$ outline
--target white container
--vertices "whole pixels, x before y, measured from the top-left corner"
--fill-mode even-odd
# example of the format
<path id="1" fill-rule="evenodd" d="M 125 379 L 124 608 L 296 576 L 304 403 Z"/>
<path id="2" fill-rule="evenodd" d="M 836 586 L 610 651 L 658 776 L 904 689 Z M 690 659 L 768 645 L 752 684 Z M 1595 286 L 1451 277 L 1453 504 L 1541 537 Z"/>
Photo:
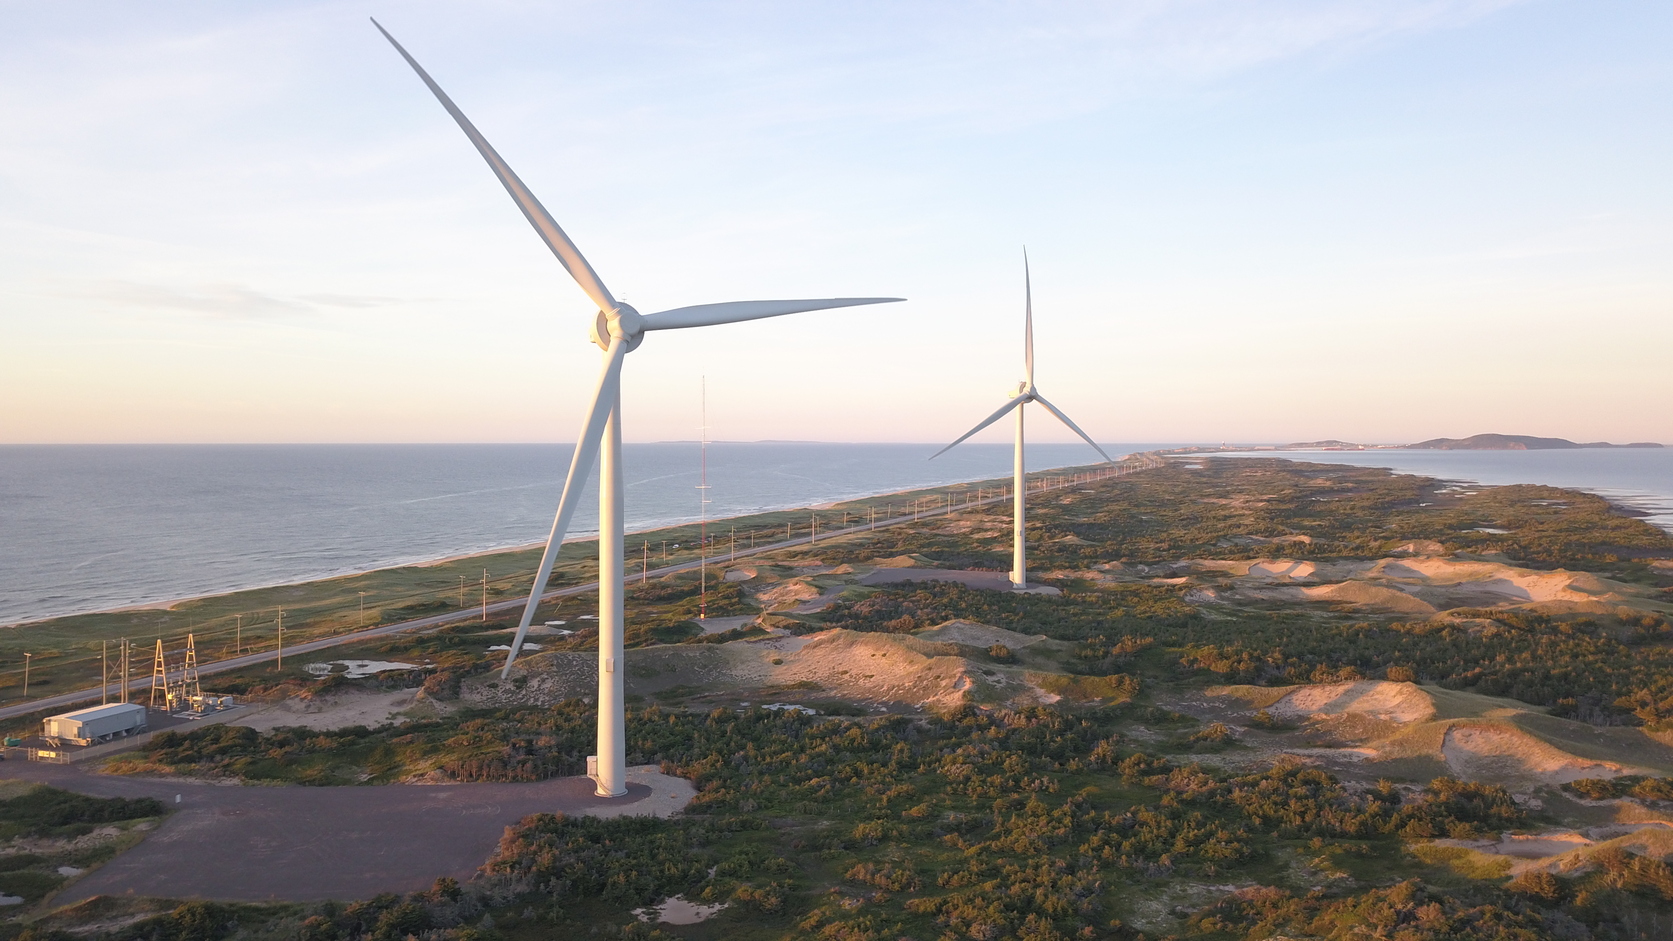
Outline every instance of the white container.
<path id="1" fill-rule="evenodd" d="M 88 745 L 147 730 L 147 711 L 144 705 L 129 703 L 91 707 L 47 718 L 44 722 L 43 734 L 46 738 L 73 742 L 82 745 Z"/>

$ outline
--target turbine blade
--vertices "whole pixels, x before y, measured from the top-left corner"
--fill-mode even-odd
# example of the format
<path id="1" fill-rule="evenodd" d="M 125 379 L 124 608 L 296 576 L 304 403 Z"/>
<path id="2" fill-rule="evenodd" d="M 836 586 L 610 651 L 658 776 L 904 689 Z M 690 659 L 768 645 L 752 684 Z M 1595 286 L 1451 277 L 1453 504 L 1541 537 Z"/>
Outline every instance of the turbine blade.
<path id="1" fill-rule="evenodd" d="M 1060 410 L 1036 392 L 1032 395 L 1034 399 L 1040 403 L 1068 427 L 1082 438 L 1103 456 L 1106 462 L 1114 463 L 1107 453 L 1081 429 Z"/>
<path id="2" fill-rule="evenodd" d="M 1025 363 L 1026 381 L 1031 389 L 1034 382 L 1034 348 L 1032 327 L 1031 284 L 1026 249 L 1024 247 L 1025 273 Z"/>
<path id="3" fill-rule="evenodd" d="M 604 311 L 615 310 L 618 304 L 579 250 L 533 194 L 433 79 L 397 41 L 373 18 L 373 23 L 421 78 L 479 151 L 533 227 L 587 295 Z"/>
<path id="4" fill-rule="evenodd" d="M 900 298 L 832 298 L 828 299 L 745 301 L 690 306 L 644 315 L 642 328 L 648 331 L 707 326 L 761 319 L 806 311 L 897 302 L 904 300 Z"/>
<path id="5" fill-rule="evenodd" d="M 618 394 L 621 366 L 627 350 L 625 341 L 619 337 L 612 337 L 588 416 L 577 444 L 550 535 L 524 612 L 511 644 L 501 678 L 506 677 L 519 652 L 548 581 L 554 563 L 586 482 L 597 459 L 606 422 Z"/>
<path id="6" fill-rule="evenodd" d="M 956 440 L 933 455 L 928 459 L 932 460 L 939 456 L 995 422 L 1011 410 L 1025 403 L 1029 397 L 1025 395 L 1018 395 Z"/>

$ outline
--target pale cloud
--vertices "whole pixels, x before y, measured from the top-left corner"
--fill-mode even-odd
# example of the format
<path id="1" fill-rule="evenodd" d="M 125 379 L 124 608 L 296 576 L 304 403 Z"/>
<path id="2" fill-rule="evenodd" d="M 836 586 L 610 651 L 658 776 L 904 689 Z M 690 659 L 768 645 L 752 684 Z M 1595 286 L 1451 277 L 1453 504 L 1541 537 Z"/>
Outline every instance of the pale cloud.
<path id="1" fill-rule="evenodd" d="M 287 295 L 265 291 L 246 285 L 226 283 L 211 283 L 191 285 L 166 285 L 110 281 L 91 291 L 73 292 L 74 296 L 122 307 L 184 312 L 231 320 L 269 321 L 310 316 L 320 313 L 322 308 L 341 309 L 368 309 L 404 303 L 401 298 L 323 293 L 302 295 Z"/>

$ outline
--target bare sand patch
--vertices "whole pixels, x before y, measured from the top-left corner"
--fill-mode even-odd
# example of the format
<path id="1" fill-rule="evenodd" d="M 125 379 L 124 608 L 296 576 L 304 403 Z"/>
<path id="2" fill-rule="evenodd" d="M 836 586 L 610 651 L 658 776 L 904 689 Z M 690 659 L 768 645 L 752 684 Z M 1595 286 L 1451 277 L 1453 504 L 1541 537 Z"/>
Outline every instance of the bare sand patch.
<path id="1" fill-rule="evenodd" d="M 1369 562 L 1319 563 L 1287 559 L 1233 560 L 1193 559 L 1149 573 L 1152 577 L 1188 571 L 1195 590 L 1213 592 L 1214 601 L 1315 601 L 1352 605 L 1422 616 L 1462 607 L 1524 607 L 1540 611 L 1586 613 L 1607 612 L 1646 593 L 1640 589 L 1583 572 L 1531 570 L 1501 561 L 1408 554 Z"/>
<path id="2" fill-rule="evenodd" d="M 678 925 L 696 924 L 711 918 L 727 907 L 727 902 L 708 905 L 689 901 L 680 896 L 674 896 L 656 905 L 633 910 L 633 914 L 641 920 L 648 922 Z"/>
<path id="3" fill-rule="evenodd" d="M 756 593 L 754 600 L 768 611 L 787 609 L 817 598 L 822 594 L 821 590 L 810 582 L 798 578 L 785 581 Z"/>
<path id="4" fill-rule="evenodd" d="M 1307 686 L 1288 692 L 1269 706 L 1271 713 L 1284 717 L 1334 716 L 1351 713 L 1381 720 L 1399 723 L 1421 722 L 1433 718 L 1436 712 L 1433 700 L 1424 690 L 1412 683 L 1384 681 L 1357 681 L 1345 683 Z"/>
<path id="5" fill-rule="evenodd" d="M 1314 563 L 1306 561 L 1282 560 L 1264 560 L 1250 565 L 1247 576 L 1275 579 L 1310 579 L 1319 569 Z"/>
<path id="6" fill-rule="evenodd" d="M 999 644 L 1015 649 L 1021 649 L 1047 639 L 1045 635 L 1027 635 L 967 620 L 955 619 L 933 627 L 917 631 L 913 636 L 926 641 L 957 644 L 984 648 Z"/>
<path id="7" fill-rule="evenodd" d="M 323 731 L 359 726 L 373 727 L 407 721 L 400 713 L 415 705 L 417 688 L 384 692 L 349 691 L 308 700 L 292 697 L 263 710 L 232 721 L 227 724 L 247 727 L 263 732 L 282 727 L 299 727 Z"/>
<path id="8" fill-rule="evenodd" d="M 1448 729 L 1441 747 L 1443 760 L 1457 774 L 1472 779 L 1518 779 L 1556 786 L 1583 778 L 1613 778 L 1634 771 L 1614 762 L 1585 759 L 1566 752 L 1516 727 L 1503 724 L 1459 724 Z"/>
<path id="9" fill-rule="evenodd" d="M 1438 613 L 1438 609 L 1426 601 L 1400 590 L 1362 582 L 1345 582 L 1330 585 L 1301 588 L 1299 593 L 1308 600 L 1344 603 L 1371 608 L 1377 608 L 1399 613 L 1427 617 Z"/>

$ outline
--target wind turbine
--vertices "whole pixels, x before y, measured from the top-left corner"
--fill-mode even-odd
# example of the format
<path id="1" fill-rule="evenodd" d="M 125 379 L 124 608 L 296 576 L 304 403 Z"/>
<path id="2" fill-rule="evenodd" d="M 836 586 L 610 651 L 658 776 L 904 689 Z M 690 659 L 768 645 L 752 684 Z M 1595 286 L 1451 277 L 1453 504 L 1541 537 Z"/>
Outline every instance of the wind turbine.
<path id="1" fill-rule="evenodd" d="M 412 56 L 374 19 L 373 24 L 406 60 L 472 142 L 551 251 L 599 309 L 591 327 L 591 340 L 604 351 L 604 362 L 572 461 L 549 538 L 501 677 L 507 676 L 523 643 L 584 486 L 596 459 L 600 463 L 599 510 L 599 678 L 597 752 L 590 769 L 599 797 L 626 795 L 623 665 L 624 619 L 623 589 L 625 576 L 620 378 L 624 356 L 638 346 L 647 332 L 732 323 L 813 310 L 892 302 L 901 298 L 851 298 L 747 301 L 689 306 L 644 315 L 614 298 L 579 250 L 502 158 Z"/>
<path id="2" fill-rule="evenodd" d="M 1014 514 L 1013 527 L 1013 568 L 1010 574 L 1013 589 L 1025 589 L 1027 576 L 1025 534 L 1026 508 L 1026 489 L 1024 443 L 1024 406 L 1031 402 L 1037 402 L 1093 447 L 1108 462 L 1114 463 L 1101 447 L 1060 410 L 1041 395 L 1034 383 L 1034 350 L 1032 328 L 1031 283 L 1025 250 L 1025 378 L 1011 394 L 1010 401 L 945 448 L 931 456 L 932 460 L 989 426 L 1014 409 L 1016 413 L 1015 425 L 1013 497 Z"/>

